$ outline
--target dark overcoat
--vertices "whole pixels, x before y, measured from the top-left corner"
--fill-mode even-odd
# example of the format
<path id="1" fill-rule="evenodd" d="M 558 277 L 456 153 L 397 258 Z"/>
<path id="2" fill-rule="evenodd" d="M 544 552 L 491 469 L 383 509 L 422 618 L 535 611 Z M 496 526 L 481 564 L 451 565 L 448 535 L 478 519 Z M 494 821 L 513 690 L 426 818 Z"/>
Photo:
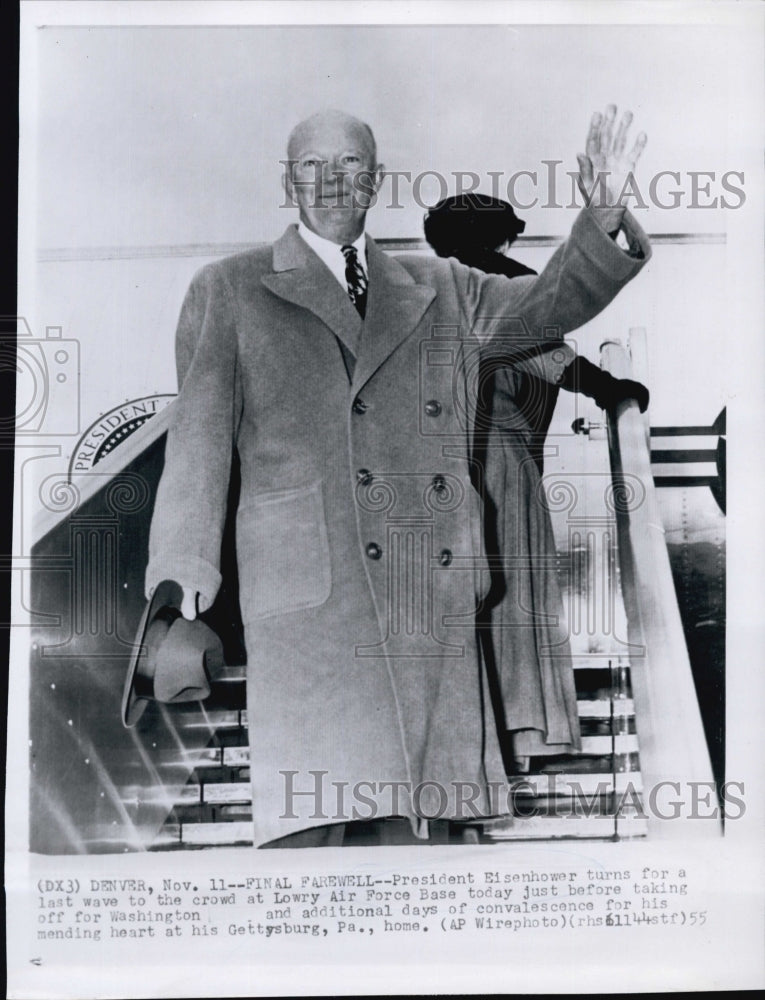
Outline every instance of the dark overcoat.
<path id="1" fill-rule="evenodd" d="M 241 462 L 241 496 L 235 525 L 241 602 L 248 658 L 248 706 L 256 845 L 310 826 L 375 815 L 405 815 L 422 831 L 422 819 L 506 813 L 503 763 L 475 633 L 476 608 L 490 585 L 483 549 L 481 499 L 471 480 L 470 458 L 480 357 L 493 350 L 554 382 L 575 354 L 561 338 L 600 311 L 643 264 L 619 250 L 586 210 L 540 276 L 511 280 L 426 256 L 388 257 L 368 239 L 369 296 L 363 324 L 338 282 L 292 227 L 274 244 L 207 265 L 195 276 L 182 309 L 177 336 L 179 388 L 152 525 L 147 591 L 163 578 L 173 578 L 212 600 L 220 584 L 219 562 L 233 449 Z M 357 358 L 350 380 L 339 343 Z M 626 221 L 649 254 L 643 233 L 629 215 Z"/>

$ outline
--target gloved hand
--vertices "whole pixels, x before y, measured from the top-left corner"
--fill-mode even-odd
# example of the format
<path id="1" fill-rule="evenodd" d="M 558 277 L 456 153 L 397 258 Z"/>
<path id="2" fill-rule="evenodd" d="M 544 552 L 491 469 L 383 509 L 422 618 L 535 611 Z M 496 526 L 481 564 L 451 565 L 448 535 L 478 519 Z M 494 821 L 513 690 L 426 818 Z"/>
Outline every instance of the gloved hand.
<path id="1" fill-rule="evenodd" d="M 600 408 L 607 410 L 615 409 L 620 402 L 629 399 L 635 399 L 638 403 L 641 414 L 646 411 L 649 401 L 649 391 L 642 383 L 629 379 L 617 379 L 606 372 L 601 372 L 606 378 L 593 397 Z"/>
<path id="2" fill-rule="evenodd" d="M 641 413 L 646 411 L 649 401 L 649 391 L 643 384 L 631 379 L 618 379 L 581 356 L 577 356 L 564 370 L 560 386 L 569 391 L 578 391 L 592 398 L 601 409 L 612 410 L 621 402 L 628 399 L 635 399 L 638 403 Z"/>

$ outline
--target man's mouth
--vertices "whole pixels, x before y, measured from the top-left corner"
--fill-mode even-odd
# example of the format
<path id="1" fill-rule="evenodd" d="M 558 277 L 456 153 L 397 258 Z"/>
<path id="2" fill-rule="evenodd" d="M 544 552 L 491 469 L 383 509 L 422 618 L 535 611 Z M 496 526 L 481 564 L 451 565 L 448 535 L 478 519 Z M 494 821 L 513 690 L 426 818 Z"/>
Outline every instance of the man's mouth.
<path id="1" fill-rule="evenodd" d="M 353 207 L 353 198 L 351 194 L 346 192 L 318 193 L 313 200 L 313 207 L 318 208 L 333 209 L 347 209 Z"/>

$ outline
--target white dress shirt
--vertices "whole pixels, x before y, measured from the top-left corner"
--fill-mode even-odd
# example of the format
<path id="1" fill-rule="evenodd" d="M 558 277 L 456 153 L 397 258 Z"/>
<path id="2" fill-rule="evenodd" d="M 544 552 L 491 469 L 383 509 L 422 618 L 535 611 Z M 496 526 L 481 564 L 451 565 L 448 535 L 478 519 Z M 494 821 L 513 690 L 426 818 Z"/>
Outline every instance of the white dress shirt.
<path id="1" fill-rule="evenodd" d="M 346 292 L 348 288 L 346 277 L 346 261 L 340 245 L 319 236 L 301 222 L 298 225 L 298 234 L 319 257 L 329 269 Z M 360 235 L 352 244 L 356 249 L 359 262 L 366 274 L 367 270 L 366 241 L 365 232 Z"/>

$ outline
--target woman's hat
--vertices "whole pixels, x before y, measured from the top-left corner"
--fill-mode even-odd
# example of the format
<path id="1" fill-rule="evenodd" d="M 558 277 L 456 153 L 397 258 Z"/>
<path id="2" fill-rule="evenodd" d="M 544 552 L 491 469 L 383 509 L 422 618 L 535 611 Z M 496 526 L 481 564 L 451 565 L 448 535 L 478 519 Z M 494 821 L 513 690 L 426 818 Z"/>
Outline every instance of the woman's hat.
<path id="1" fill-rule="evenodd" d="M 448 197 L 440 201 L 427 212 L 424 221 L 425 236 L 429 244 L 441 255 L 454 250 L 479 249 L 494 250 L 508 240 L 513 241 L 525 228 L 525 222 L 517 217 L 511 204 L 498 198 L 475 192 L 470 192 Z"/>

